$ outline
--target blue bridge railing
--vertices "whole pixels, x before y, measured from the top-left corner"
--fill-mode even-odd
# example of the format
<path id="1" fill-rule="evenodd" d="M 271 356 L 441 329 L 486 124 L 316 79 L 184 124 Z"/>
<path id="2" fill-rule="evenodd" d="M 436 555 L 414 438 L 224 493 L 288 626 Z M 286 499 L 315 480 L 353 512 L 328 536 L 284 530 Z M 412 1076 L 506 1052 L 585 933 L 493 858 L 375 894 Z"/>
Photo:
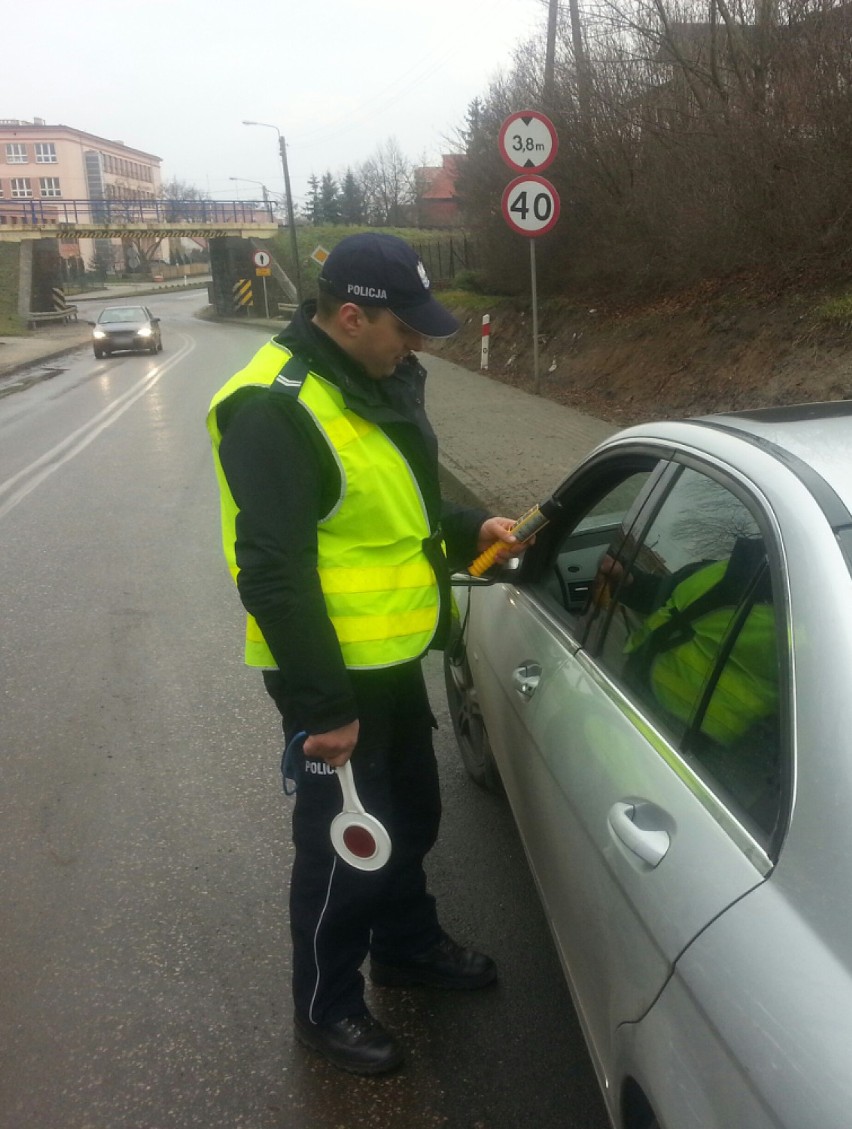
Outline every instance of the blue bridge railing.
<path id="1" fill-rule="evenodd" d="M 68 200 L 56 198 L 0 199 L 0 225 L 16 226 L 105 225 L 114 226 L 148 224 L 190 224 L 211 225 L 228 223 L 245 224 L 275 222 L 271 203 L 258 201 L 158 200 L 89 199 L 85 200 Z"/>

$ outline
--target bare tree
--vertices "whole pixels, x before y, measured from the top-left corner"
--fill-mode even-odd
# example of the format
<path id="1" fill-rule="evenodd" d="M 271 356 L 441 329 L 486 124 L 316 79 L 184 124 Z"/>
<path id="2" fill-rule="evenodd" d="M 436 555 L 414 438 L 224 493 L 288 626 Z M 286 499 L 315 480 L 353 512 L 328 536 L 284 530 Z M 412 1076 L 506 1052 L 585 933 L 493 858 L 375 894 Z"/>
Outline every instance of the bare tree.
<path id="1" fill-rule="evenodd" d="M 561 138 L 557 159 L 548 171 L 562 198 L 561 222 L 538 242 L 541 286 L 562 289 L 571 284 L 641 292 L 747 269 L 786 274 L 807 262 L 844 270 L 852 233 L 852 206 L 848 191 L 852 167 L 852 4 L 838 0 L 593 0 L 581 7 L 570 2 L 557 22 L 547 109 Z M 461 185 L 469 222 L 481 236 L 482 260 L 497 286 L 510 290 L 526 287 L 519 240 L 502 222 L 498 202 L 509 177 L 496 152 L 501 119 L 521 107 L 542 105 L 546 45 L 543 34 L 517 51 L 513 66 L 473 105 L 463 133 L 467 157 Z"/>
<path id="2" fill-rule="evenodd" d="M 395 138 L 391 138 L 358 169 L 358 179 L 362 194 L 368 222 L 377 226 L 400 226 L 411 220 L 415 195 L 414 172 L 412 165 L 404 156 Z"/>

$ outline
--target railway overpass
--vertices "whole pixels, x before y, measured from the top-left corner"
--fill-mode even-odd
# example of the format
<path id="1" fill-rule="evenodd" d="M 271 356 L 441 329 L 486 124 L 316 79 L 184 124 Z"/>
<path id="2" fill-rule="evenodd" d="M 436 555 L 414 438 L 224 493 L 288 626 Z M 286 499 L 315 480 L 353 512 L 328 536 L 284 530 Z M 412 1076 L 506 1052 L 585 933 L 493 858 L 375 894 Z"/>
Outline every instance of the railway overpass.
<path id="1" fill-rule="evenodd" d="M 104 200 L 15 199 L 0 201 L 0 255 L 11 267 L 6 276 L 18 279 L 17 292 L 6 295 L 6 312 L 25 320 L 35 314 L 60 316 L 64 295 L 61 245 L 77 244 L 82 240 L 117 240 L 150 250 L 170 236 L 208 241 L 212 275 L 211 298 L 220 315 L 244 309 L 252 301 L 257 272 L 253 260 L 253 251 L 262 248 L 272 254 L 269 283 L 275 301 L 293 302 L 296 288 L 265 243 L 279 231 L 270 206 L 241 201 L 183 200 Z"/>

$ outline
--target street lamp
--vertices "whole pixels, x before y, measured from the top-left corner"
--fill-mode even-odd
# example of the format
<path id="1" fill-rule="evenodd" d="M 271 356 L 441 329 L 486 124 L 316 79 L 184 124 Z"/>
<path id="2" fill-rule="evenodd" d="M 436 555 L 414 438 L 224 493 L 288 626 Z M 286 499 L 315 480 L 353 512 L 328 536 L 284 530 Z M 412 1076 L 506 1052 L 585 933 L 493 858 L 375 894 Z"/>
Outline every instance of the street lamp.
<path id="1" fill-rule="evenodd" d="M 272 205 L 269 191 L 265 184 L 249 178 L 233 177 L 229 177 L 230 181 L 250 183 L 261 187 L 263 196 L 263 204 L 271 221 L 273 217 Z"/>
<path id="2" fill-rule="evenodd" d="M 298 248 L 295 225 L 285 140 L 277 126 L 267 123 L 243 120 L 243 125 L 258 126 L 274 129 L 278 135 L 279 141 L 279 149 L 284 177 L 285 193 L 285 200 L 291 245 L 291 252 L 294 265 L 296 294 L 297 302 L 301 305 L 302 297 L 302 290 Z"/>
<path id="3" fill-rule="evenodd" d="M 263 201 L 266 206 L 270 203 L 269 191 L 263 182 L 259 182 L 248 178 L 236 177 L 232 177 L 227 178 L 232 181 L 250 183 L 260 186 L 263 194 Z"/>

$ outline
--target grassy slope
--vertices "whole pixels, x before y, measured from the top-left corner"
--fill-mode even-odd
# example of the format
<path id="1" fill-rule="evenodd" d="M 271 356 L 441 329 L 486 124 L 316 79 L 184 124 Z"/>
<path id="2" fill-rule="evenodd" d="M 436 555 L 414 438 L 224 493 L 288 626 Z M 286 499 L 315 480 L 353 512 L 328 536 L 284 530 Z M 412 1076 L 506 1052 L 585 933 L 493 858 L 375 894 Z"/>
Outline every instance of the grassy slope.
<path id="1" fill-rule="evenodd" d="M 370 228 L 335 225 L 299 225 L 296 229 L 299 254 L 302 267 L 302 279 L 307 295 L 313 293 L 313 285 L 321 267 L 310 259 L 311 254 L 319 246 L 330 252 L 345 236 L 360 233 L 366 230 L 396 235 L 413 243 L 445 242 L 451 234 L 446 231 L 397 228 Z M 286 270 L 290 260 L 290 237 L 288 232 L 280 232 L 269 242 L 273 245 L 275 257 Z"/>
<path id="2" fill-rule="evenodd" d="M 706 292 L 678 295 L 641 307 L 588 307 L 553 298 L 541 304 L 539 312 L 540 395 L 617 424 L 790 403 L 852 398 L 852 290 L 847 286 L 802 288 L 777 294 L 733 284 Z M 530 311 L 525 302 L 495 298 L 482 307 L 478 296 L 443 293 L 440 298 L 454 309 L 464 325 L 457 336 L 446 343 L 434 343 L 431 350 L 475 370 L 479 368 L 482 312 L 491 313 L 489 376 L 533 392 L 533 355 Z"/>

